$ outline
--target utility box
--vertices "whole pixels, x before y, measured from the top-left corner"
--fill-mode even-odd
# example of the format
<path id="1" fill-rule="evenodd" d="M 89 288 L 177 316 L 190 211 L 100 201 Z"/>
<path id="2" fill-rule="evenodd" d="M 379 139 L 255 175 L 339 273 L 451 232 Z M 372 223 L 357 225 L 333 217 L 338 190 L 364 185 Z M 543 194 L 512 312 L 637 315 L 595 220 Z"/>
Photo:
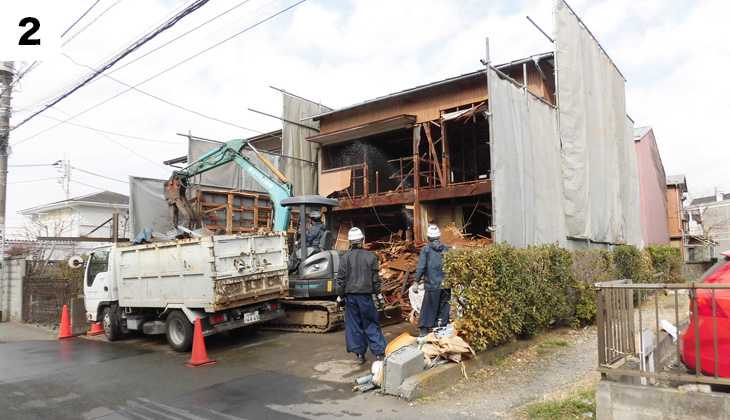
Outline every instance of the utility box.
<path id="1" fill-rule="evenodd" d="M 413 346 L 405 346 L 387 355 L 384 361 L 383 367 L 382 390 L 383 394 L 397 395 L 399 387 L 403 382 L 407 378 L 424 371 L 424 355 L 422 351 Z"/>

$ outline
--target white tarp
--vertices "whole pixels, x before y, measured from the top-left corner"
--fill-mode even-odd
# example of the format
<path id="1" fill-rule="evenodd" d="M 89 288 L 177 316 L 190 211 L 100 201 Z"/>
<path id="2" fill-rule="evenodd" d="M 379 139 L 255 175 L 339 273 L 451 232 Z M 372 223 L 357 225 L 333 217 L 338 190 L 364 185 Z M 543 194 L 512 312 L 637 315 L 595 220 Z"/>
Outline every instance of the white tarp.
<path id="1" fill-rule="evenodd" d="M 516 247 L 557 242 L 565 245 L 564 221 L 560 145 L 556 110 L 505 80 L 500 79 L 496 72 L 490 68 L 489 75 L 489 106 L 492 113 L 492 181 L 493 209 L 496 228 L 495 234 L 497 242 L 506 242 Z"/>
<path id="2" fill-rule="evenodd" d="M 641 246 L 640 221 L 632 219 L 640 214 L 637 158 L 633 143 L 632 126 L 626 117 L 625 98 L 625 81 L 607 55 L 601 51 L 597 43 L 562 1 L 557 1 L 555 13 L 555 40 L 558 81 L 558 98 L 560 117 L 560 135 L 562 147 L 566 227 L 568 237 L 608 243 L 627 243 Z"/>
<path id="3" fill-rule="evenodd" d="M 318 185 L 317 181 L 318 171 L 318 153 L 319 145 L 313 142 L 306 141 L 305 138 L 315 135 L 319 133 L 319 122 L 309 119 L 300 121 L 304 118 L 332 110 L 319 104 L 282 92 L 283 105 L 282 118 L 282 155 L 300 159 L 301 160 L 287 159 L 282 171 L 283 174 L 293 186 L 293 195 L 309 195 L 318 194 Z"/>
<path id="4" fill-rule="evenodd" d="M 145 178 L 130 176 L 130 223 L 131 229 L 130 234 L 132 239 L 146 228 L 150 228 L 154 231 L 164 233 L 172 229 L 169 217 L 169 212 L 167 203 L 164 197 L 164 180 Z"/>
<path id="5" fill-rule="evenodd" d="M 204 185 L 254 192 L 267 193 L 267 191 L 235 162 L 231 162 L 220 167 L 205 172 L 195 178 L 195 182 Z M 192 162 L 212 150 L 220 146 L 221 144 L 197 140 L 190 138 L 189 143 L 188 162 Z M 273 173 L 258 157 L 251 149 L 245 148 L 242 152 L 256 167 L 260 169 L 271 178 L 278 181 L 278 179 Z M 282 172 L 284 159 L 280 156 L 262 152 L 262 155 L 275 167 Z"/>

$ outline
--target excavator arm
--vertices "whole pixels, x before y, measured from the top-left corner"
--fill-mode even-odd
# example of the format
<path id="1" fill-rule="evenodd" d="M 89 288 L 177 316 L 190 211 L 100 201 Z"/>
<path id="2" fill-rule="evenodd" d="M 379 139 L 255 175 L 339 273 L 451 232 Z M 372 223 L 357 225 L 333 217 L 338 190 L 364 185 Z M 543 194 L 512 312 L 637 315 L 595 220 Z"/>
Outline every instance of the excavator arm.
<path id="1" fill-rule="evenodd" d="M 282 200 L 292 196 L 292 186 L 286 178 L 246 140 L 236 139 L 228 142 L 201 157 L 182 170 L 175 171 L 169 180 L 165 182 L 164 191 L 166 200 L 170 209 L 170 220 L 173 227 L 177 227 L 180 212 L 183 216 L 182 224 L 192 229 L 200 227 L 198 219 L 185 196 L 187 180 L 194 176 L 229 163 L 234 162 L 243 168 L 257 182 L 268 192 L 274 209 L 273 222 L 273 230 L 279 231 L 288 229 L 291 212 L 289 208 L 281 205 Z M 240 153 L 247 146 L 251 148 L 268 168 L 275 174 L 278 179 L 274 179 L 265 173 L 245 156 Z"/>

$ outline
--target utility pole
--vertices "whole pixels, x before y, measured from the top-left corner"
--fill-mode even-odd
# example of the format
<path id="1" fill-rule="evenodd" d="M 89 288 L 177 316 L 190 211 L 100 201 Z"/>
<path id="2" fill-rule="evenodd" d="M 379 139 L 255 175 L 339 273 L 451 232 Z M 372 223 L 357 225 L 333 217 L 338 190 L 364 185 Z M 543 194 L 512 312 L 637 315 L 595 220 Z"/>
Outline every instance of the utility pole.
<path id="1" fill-rule="evenodd" d="M 6 219 L 5 215 L 6 207 L 7 166 L 9 135 L 9 124 L 11 109 L 11 98 L 14 64 L 12 61 L 4 61 L 0 63 L 0 299 L 0 316 L 2 313 L 4 296 L 2 289 L 2 285 L 4 277 L 4 250 Z"/>

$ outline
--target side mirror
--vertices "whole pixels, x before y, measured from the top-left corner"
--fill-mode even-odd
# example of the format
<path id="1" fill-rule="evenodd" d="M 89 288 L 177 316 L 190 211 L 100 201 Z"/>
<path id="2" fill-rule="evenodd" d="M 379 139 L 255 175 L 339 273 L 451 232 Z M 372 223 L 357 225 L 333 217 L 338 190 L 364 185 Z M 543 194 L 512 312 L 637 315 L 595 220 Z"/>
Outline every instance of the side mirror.
<path id="1" fill-rule="evenodd" d="M 78 256 L 72 256 L 68 261 L 68 265 L 72 268 L 76 268 L 85 267 L 85 262 L 82 257 Z"/>

